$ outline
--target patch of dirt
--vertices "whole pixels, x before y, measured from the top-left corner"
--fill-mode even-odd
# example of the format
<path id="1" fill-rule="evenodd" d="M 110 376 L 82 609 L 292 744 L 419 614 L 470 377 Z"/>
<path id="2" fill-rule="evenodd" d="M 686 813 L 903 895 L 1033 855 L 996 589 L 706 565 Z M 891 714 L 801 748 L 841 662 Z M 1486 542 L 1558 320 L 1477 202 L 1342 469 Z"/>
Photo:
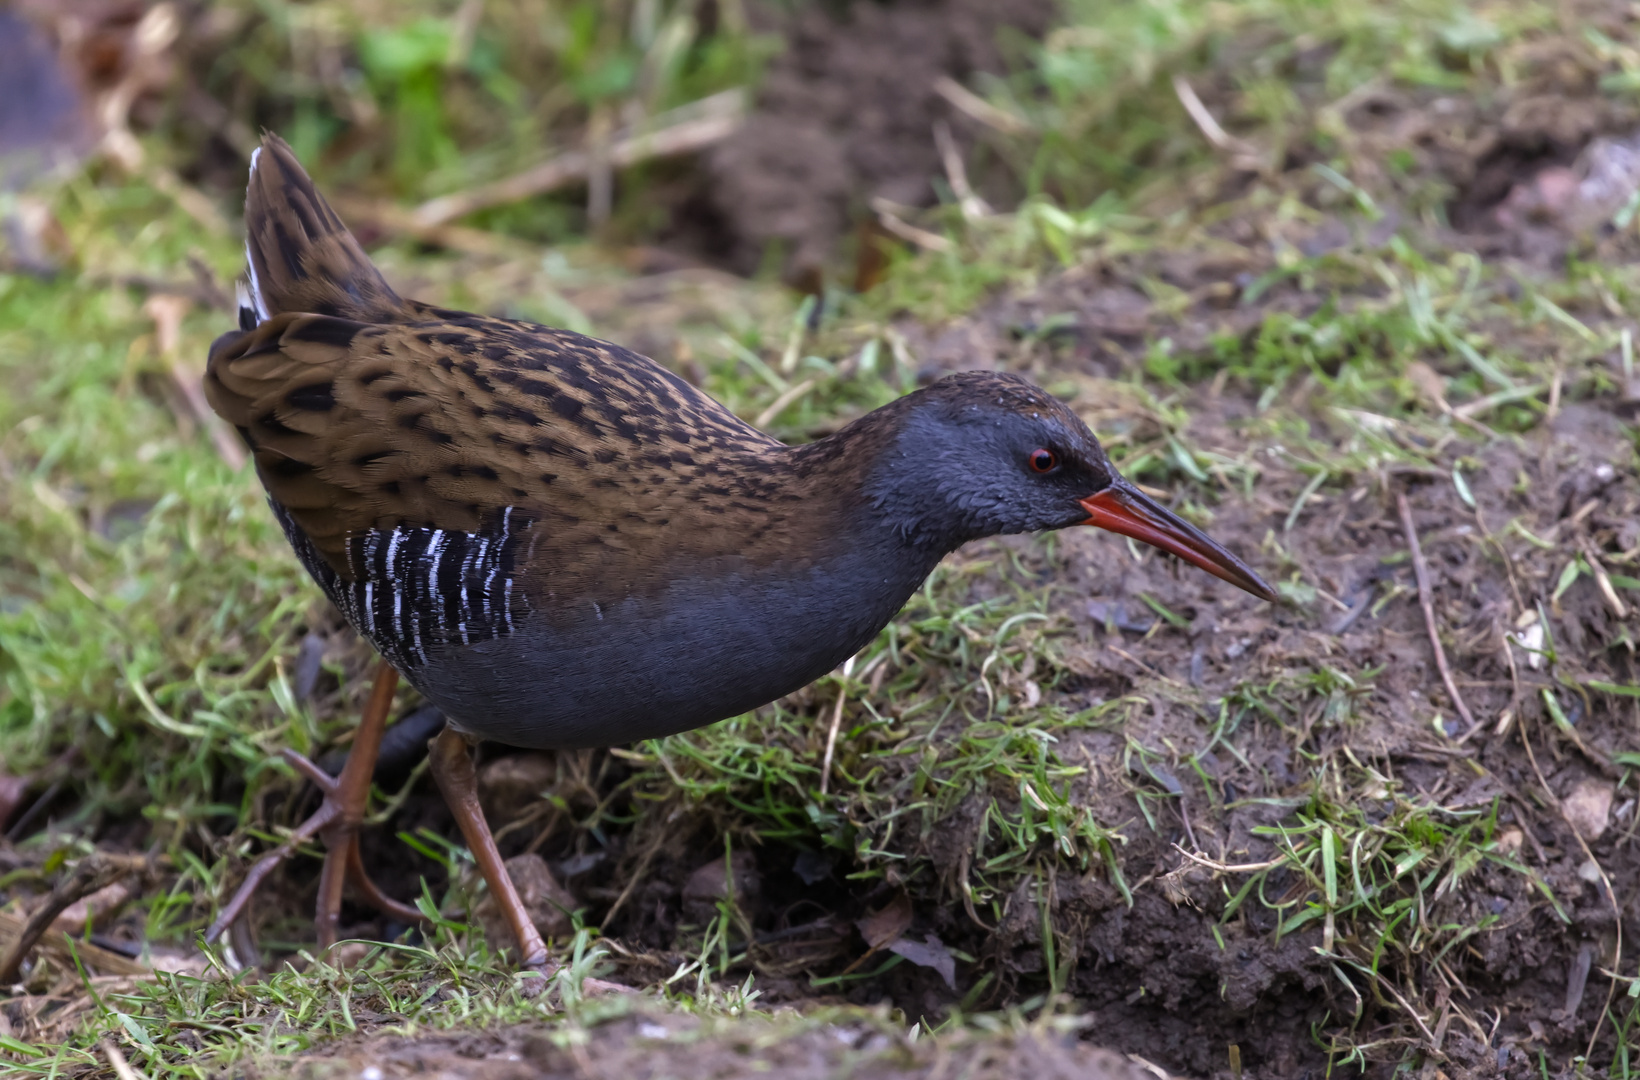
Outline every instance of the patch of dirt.
<path id="1" fill-rule="evenodd" d="M 1008 66 L 1003 46 L 1045 34 L 1056 11 L 1052 0 L 898 0 L 892 3 L 854 2 L 835 10 L 807 4 L 788 20 L 770 21 L 788 39 L 785 51 L 770 64 L 754 111 L 743 129 L 709 155 L 708 211 L 723 232 L 714 240 L 730 266 L 747 273 L 758 268 L 772 244 L 783 251 L 782 270 L 789 281 L 816 281 L 833 259 L 839 241 L 868 216 L 865 208 L 874 197 L 916 207 L 934 202 L 933 178 L 943 174 L 932 131 L 936 121 L 947 120 L 966 151 L 976 141 L 972 122 L 950 106 L 933 87 L 942 76 L 964 83 L 977 73 L 1002 74 Z M 1006 177 L 981 174 L 975 180 L 1004 206 L 1010 201 Z"/>
<path id="2" fill-rule="evenodd" d="M 827 1023 L 802 1022 L 789 1017 L 710 1027 L 689 1016 L 642 1008 L 632 1015 L 574 1032 L 544 1027 L 517 1027 L 494 1032 L 380 1036 L 341 1041 L 327 1047 L 322 1054 L 257 1069 L 255 1077 L 288 1076 L 305 1080 L 336 1080 L 363 1076 L 385 1080 L 432 1074 L 462 1080 L 655 1080 L 680 1076 L 709 1080 L 765 1075 L 787 1080 L 822 1080 L 842 1076 L 863 1080 L 932 1080 L 951 1075 L 986 1080 L 1166 1080 L 1166 1074 L 1147 1063 L 1048 1031 L 1023 1031 L 990 1036 L 962 1033 L 950 1038 L 910 1041 L 886 1020 L 854 1017 Z"/>
<path id="3" fill-rule="evenodd" d="M 1540 873 L 1570 914 L 1563 924 L 1525 876 L 1488 868 L 1428 918 L 1472 927 L 1492 915 L 1498 922 L 1446 962 L 1477 1015 L 1509 1002 L 1511 1016 L 1488 1034 L 1455 1026 L 1443 1051 L 1470 1076 L 1525 1075 L 1531 1045 L 1548 1045 L 1564 1057 L 1586 1040 L 1605 1003 L 1596 985 L 1568 1012 L 1569 959 L 1587 942 L 1609 964 L 1614 922 L 1606 895 L 1586 878 L 1587 855 L 1565 818 L 1537 802 L 1544 781 L 1555 798 L 1568 799 L 1590 784 L 1608 800 L 1618 774 L 1610 756 L 1634 744 L 1632 711 L 1608 698 L 1591 697 L 1574 739 L 1556 733 L 1541 693 L 1558 686 L 1517 651 L 1513 670 L 1501 642 L 1521 611 L 1511 596 L 1546 600 L 1565 561 L 1507 539 L 1508 565 L 1490 547 L 1509 518 L 1598 544 L 1617 537 L 1640 512 L 1640 492 L 1628 447 L 1587 433 L 1614 427 L 1599 409 L 1587 407 L 1530 443 L 1530 452 L 1455 443 L 1450 451 L 1485 463 L 1471 484 L 1480 512 L 1467 513 L 1448 479 L 1358 475 L 1307 508 L 1291 533 L 1280 527 L 1306 477 L 1269 464 L 1256 503 L 1220 505 L 1212 530 L 1246 552 L 1260 535 L 1280 534 L 1289 567 L 1336 599 L 1268 614 L 1213 584 L 1148 556 L 1137 566 L 1121 545 L 1092 534 L 1069 539 L 1065 583 L 1089 604 L 1143 611 L 1142 593 L 1191 620 L 1183 631 L 1158 621 L 1145 633 L 1093 626 L 1079 660 L 1093 681 L 1126 681 L 1151 702 L 1116 738 L 1084 739 L 1103 783 L 1149 790 L 1170 807 L 1159 835 L 1136 836 L 1123 855 L 1130 874 L 1166 874 L 1168 887 L 1141 890 L 1131 910 L 1106 891 L 1060 896 L 1059 919 L 1088 927 L 1072 986 L 1109 1046 L 1144 1047 L 1172 1067 L 1203 1076 L 1219 1065 L 1221 1044 L 1239 1042 L 1251 1076 L 1286 1077 L 1324 1064 L 1311 1035 L 1357 1008 L 1318 951 L 1322 931 L 1313 925 L 1271 945 L 1276 919 L 1248 908 L 1216 938 L 1211 925 L 1242 878 L 1182 863 L 1173 843 L 1227 863 L 1255 864 L 1278 854 L 1275 844 L 1250 832 L 1283 816 L 1268 799 L 1303 805 L 1321 762 L 1357 759 L 1426 805 L 1473 809 L 1496 802 L 1498 829 L 1529 838 L 1520 859 Z M 1240 687 L 1325 668 L 1343 671 L 1371 688 L 1340 719 L 1328 715 L 1336 701 L 1316 695 L 1289 719 L 1251 716 L 1222 752 L 1201 761 L 1209 776 L 1194 783 L 1181 757 L 1209 742 L 1219 701 Z M 1462 739 L 1442 738 L 1430 724 L 1455 712 L 1437 677 L 1412 582 L 1393 499 L 1407 492 L 1431 571 L 1448 655 L 1479 726 Z M 1591 583 L 1551 607 L 1552 632 L 1596 667 L 1606 666 L 1597 644 L 1622 632 Z M 1196 444 L 1232 452 L 1238 441 L 1224 421 L 1238 410 L 1192 401 Z M 1634 895 L 1640 872 L 1609 836 L 1591 845 L 1620 897 Z M 1121 782 L 1122 740 L 1151 748 L 1164 760 L 1159 776 Z M 1566 523 L 1585 501 L 1563 499 L 1585 476 L 1616 474 L 1591 496 L 1597 507 L 1574 526 Z M 1360 1031 L 1405 1022 L 1386 1001 L 1359 1018 Z M 1619 653 L 1604 678 L 1630 679 L 1632 665 Z M 1523 475 L 1542 499 L 1522 498 L 1513 485 Z M 1337 950 L 1359 960 L 1370 937 Z M 1279 885 L 1300 897 L 1306 885 L 1291 877 Z M 1019 929 L 1025 940 L 1040 936 L 1027 920 Z M 1393 592 L 1400 597 L 1375 612 L 1376 601 Z M 1536 742 L 1535 765 L 1521 739 Z"/>
<path id="4" fill-rule="evenodd" d="M 1422 917 L 1431 925 L 1485 927 L 1432 971 L 1412 962 L 1397 976 L 1433 995 L 1414 1005 L 1438 1045 L 1445 1076 L 1535 1077 L 1539 1050 L 1560 1061 L 1582 1052 L 1605 1009 L 1608 980 L 1588 974 L 1616 960 L 1617 915 L 1594 866 L 1608 874 L 1628 942 L 1640 933 L 1640 871 L 1630 851 L 1636 814 L 1614 756 L 1635 750 L 1636 703 L 1582 688 L 1588 680 L 1635 684 L 1635 616 L 1585 578 L 1553 598 L 1572 551 L 1631 563 L 1640 541 L 1640 496 L 1631 405 L 1616 394 L 1565 403 L 1524 436 L 1488 440 L 1460 426 L 1436 443 L 1396 423 L 1303 409 L 1313 378 L 1281 395 L 1306 416 L 1308 437 L 1342 447 L 1372 433 L 1433 454 L 1433 467 L 1364 468 L 1333 477 L 1294 511 L 1309 478 L 1274 441 L 1247 439 L 1256 396 L 1213 379 L 1215 341 L 1249 341 L 1271 313 L 1310 316 L 1339 297 L 1281 281 L 1249 304 L 1244 290 L 1275 268 L 1277 246 L 1377 247 L 1371 226 L 1326 220 L 1272 236 L 1231 221 L 1203 245 L 1079 268 L 938 327 L 900 325 L 930 379 L 948 368 L 982 365 L 1019 370 L 1069 393 L 1096 431 L 1142 445 L 1163 435 L 1158 416 L 1121 385 L 1162 338 L 1198 385 L 1178 395 L 1190 445 L 1255 468 L 1260 481 L 1250 502 L 1227 491 L 1210 513 L 1212 535 L 1290 580 L 1315 587 L 1315 600 L 1269 609 L 1187 568 L 1092 530 L 1061 534 L 1051 565 L 1031 545 L 1010 540 L 1023 564 L 1058 585 L 1059 611 L 1081 628 L 1053 694 L 1070 710 L 1131 693 L 1146 701 L 1118 731 L 1063 735 L 1059 753 L 1090 768 L 1075 797 L 1106 822 L 1129 821 L 1120 860 L 1136 891 L 1131 907 L 1105 881 L 1060 881 L 1050 902 L 1059 948 L 1078 952 L 1068 986 L 1106 1045 L 1140 1051 L 1188 1075 L 1219 1075 L 1226 1045 L 1238 1044 L 1248 1077 L 1322 1075 L 1326 1040 L 1342 1030 L 1385 1051 L 1409 1035 L 1407 1009 L 1358 980 L 1372 937 L 1340 940 L 1325 957 L 1322 928 L 1312 923 L 1276 940 L 1276 916 L 1251 904 L 1217 928 L 1227 900 L 1247 877 L 1185 861 L 1173 844 L 1217 862 L 1254 866 L 1279 854 L 1271 838 L 1252 831 L 1284 820 L 1326 788 L 1329 768 L 1366 769 L 1416 803 L 1453 812 L 1494 807 L 1497 842 L 1541 879 L 1565 910 L 1564 921 L 1527 874 L 1485 865 Z M 1024 894 L 993 936 L 963 934 L 961 916 L 937 921 L 948 942 L 979 951 L 1026 984 L 1043 973 L 1042 917 Z M 1437 673 L 1395 504 L 1407 496 L 1430 573 L 1441 638 L 1476 727 L 1465 732 Z M 1238 688 L 1276 685 L 1329 669 L 1348 675 L 1359 690 L 1301 693 L 1291 712 L 1255 707 L 1222 744 L 1211 737 Z M 1558 678 L 1505 638 L 1536 618 L 1564 651 Z M 1359 787 L 1331 792 L 1377 821 L 1390 807 Z M 1522 355 L 1555 355 L 1551 339 L 1514 327 L 1510 346 Z M 1310 886 L 1290 875 L 1271 882 L 1273 901 L 1301 902 Z M 1610 312 L 1579 310 L 1578 318 L 1603 329 L 1632 324 Z M 1607 237 L 1593 257 L 1624 258 L 1633 241 Z M 956 869 L 962 846 L 929 850 L 944 873 Z M 1460 463 L 1476 506 L 1466 507 L 1451 477 Z M 1183 304 L 1157 304 L 1157 281 L 1179 292 Z M 1144 596 L 1184 619 L 1181 627 L 1155 616 Z M 1142 798 L 1160 825 L 1147 829 L 1135 799 Z M 1561 724 L 1545 705 L 1551 693 L 1567 712 Z M 1609 1026 L 1596 1059 L 1611 1055 Z M 1371 288 L 1341 303 L 1373 300 Z"/>

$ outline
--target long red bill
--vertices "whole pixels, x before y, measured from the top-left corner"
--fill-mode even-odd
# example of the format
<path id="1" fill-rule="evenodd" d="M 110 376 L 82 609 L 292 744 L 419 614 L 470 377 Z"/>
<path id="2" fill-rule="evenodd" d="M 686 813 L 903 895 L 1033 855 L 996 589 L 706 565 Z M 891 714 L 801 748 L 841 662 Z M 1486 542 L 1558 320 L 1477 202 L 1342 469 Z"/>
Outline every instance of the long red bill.
<path id="1" fill-rule="evenodd" d="M 1141 492 L 1127 481 L 1118 476 L 1108 488 L 1079 502 L 1089 515 L 1086 524 L 1131 537 L 1183 558 L 1204 570 L 1266 601 L 1275 601 L 1278 595 L 1262 578 L 1236 556 L 1198 529 Z"/>

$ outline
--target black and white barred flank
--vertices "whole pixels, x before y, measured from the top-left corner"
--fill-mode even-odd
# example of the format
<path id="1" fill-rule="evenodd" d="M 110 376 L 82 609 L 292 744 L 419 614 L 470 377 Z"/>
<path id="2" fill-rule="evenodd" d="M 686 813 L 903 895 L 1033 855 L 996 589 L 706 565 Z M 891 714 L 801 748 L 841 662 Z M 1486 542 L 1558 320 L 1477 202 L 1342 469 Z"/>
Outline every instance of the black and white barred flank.
<path id="1" fill-rule="evenodd" d="M 496 528 L 474 533 L 405 525 L 388 530 L 371 530 L 348 540 L 354 580 L 345 582 L 321 556 L 279 503 L 269 502 L 303 564 L 351 624 L 394 666 L 404 672 L 428 663 L 429 653 L 501 638 L 517 630 L 529 610 L 528 602 L 515 584 L 515 560 L 521 536 L 533 523 L 506 507 L 499 516 Z"/>

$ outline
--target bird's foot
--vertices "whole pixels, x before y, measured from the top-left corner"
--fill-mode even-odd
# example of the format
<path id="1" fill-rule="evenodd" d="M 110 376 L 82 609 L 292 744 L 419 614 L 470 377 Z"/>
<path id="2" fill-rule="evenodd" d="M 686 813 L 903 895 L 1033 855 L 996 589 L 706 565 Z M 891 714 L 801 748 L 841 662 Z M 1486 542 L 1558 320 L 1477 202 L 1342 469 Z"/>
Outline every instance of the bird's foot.
<path id="1" fill-rule="evenodd" d="M 411 923 L 424 921 L 420 911 L 386 896 L 366 873 L 359 850 L 357 831 L 364 816 L 375 762 L 398 676 L 385 662 L 379 671 L 346 765 L 339 777 L 333 778 L 304 756 L 287 748 L 282 757 L 324 792 L 322 806 L 275 849 L 258 860 L 206 933 L 206 942 L 214 941 L 241 917 L 249 901 L 266 877 L 300 845 L 319 835 L 325 840 L 327 851 L 320 882 L 316 919 L 319 947 L 327 950 L 338 938 L 340 908 L 344 884 L 351 879 L 360 898 L 395 920 Z"/>

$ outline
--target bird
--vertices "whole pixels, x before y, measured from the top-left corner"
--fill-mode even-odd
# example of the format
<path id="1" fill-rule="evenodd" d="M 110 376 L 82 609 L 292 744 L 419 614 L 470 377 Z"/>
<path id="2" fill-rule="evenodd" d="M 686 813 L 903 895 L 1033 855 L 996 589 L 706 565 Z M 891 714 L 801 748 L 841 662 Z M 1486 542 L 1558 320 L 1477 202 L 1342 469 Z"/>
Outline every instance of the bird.
<path id="1" fill-rule="evenodd" d="M 478 802 L 471 748 L 482 739 L 531 750 L 611 747 L 698 728 L 771 702 L 825 675 L 872 640 L 947 554 L 977 538 L 1093 525 L 1161 548 L 1267 602 L 1277 596 L 1252 567 L 1120 475 L 1093 433 L 1067 405 L 1015 373 L 955 372 L 903 395 L 813 442 L 791 446 L 764 433 L 661 364 L 617 345 L 565 330 L 406 300 L 391 288 L 282 139 L 266 133 L 251 157 L 245 212 L 247 272 L 241 282 L 237 327 L 211 344 L 204 384 L 211 406 L 244 437 L 271 509 L 305 570 L 382 659 L 346 765 L 335 779 L 291 751 L 285 756 L 325 792 L 318 811 L 253 867 L 207 933 L 219 937 L 278 860 L 317 834 L 327 845 L 315 916 L 320 946 L 335 943 L 343 887 L 351 879 L 364 900 L 405 921 L 421 913 L 386 896 L 366 876 L 357 844 L 372 770 L 399 676 L 444 713 L 447 726 L 429 742 L 430 770 L 519 945 L 518 965 L 548 972 L 555 966 L 509 878 Z"/>

